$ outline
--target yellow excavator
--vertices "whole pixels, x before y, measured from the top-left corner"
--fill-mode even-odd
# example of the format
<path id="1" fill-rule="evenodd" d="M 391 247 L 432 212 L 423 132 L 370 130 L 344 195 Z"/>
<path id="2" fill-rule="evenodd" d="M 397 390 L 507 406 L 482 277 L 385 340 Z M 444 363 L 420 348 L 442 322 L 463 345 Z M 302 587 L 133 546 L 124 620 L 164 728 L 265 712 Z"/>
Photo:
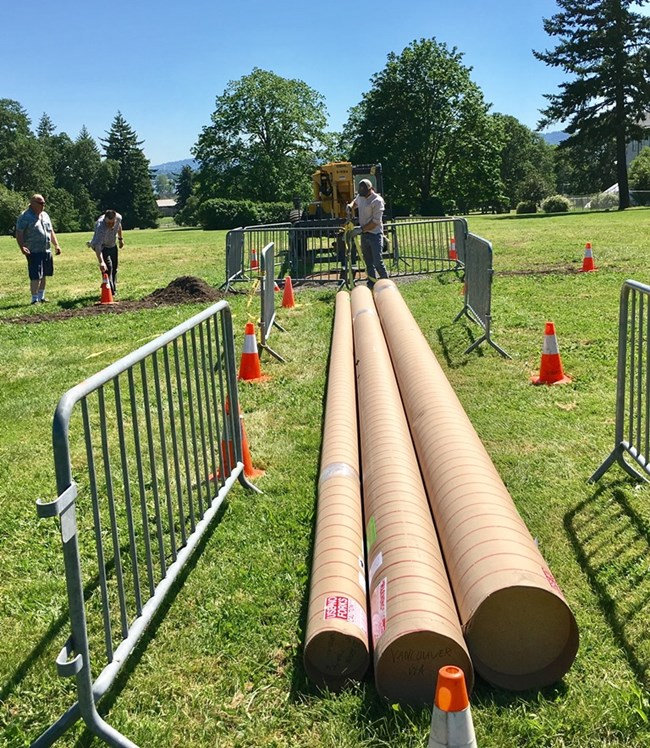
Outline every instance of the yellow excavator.
<path id="1" fill-rule="evenodd" d="M 333 162 L 322 165 L 312 175 L 313 200 L 307 205 L 307 220 L 334 220 L 345 221 L 347 217 L 347 206 L 355 196 L 358 184 L 363 179 L 369 179 L 378 193 L 383 194 L 382 168 L 381 164 L 367 165 L 353 165 L 349 162 Z"/>

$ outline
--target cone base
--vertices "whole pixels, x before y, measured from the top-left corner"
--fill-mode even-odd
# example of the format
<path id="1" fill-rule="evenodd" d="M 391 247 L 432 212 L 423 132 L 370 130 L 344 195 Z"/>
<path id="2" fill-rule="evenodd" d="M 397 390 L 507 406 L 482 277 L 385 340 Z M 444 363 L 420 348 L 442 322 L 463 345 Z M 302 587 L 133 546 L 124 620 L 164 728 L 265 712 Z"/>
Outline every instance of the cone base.
<path id="1" fill-rule="evenodd" d="M 265 471 L 257 468 L 253 468 L 251 469 L 244 469 L 244 475 L 248 480 L 253 480 L 262 476 L 265 475 Z"/>
<path id="2" fill-rule="evenodd" d="M 271 377 L 266 375 L 261 375 L 260 377 L 250 378 L 245 377 L 241 376 L 238 376 L 238 381 L 255 383 L 260 382 L 270 381 Z"/>
<path id="3" fill-rule="evenodd" d="M 556 380 L 551 381 L 551 380 L 544 379 L 540 376 L 535 376 L 530 378 L 531 383 L 535 385 L 540 385 L 545 384 L 550 385 L 563 384 L 567 384 L 572 382 L 571 378 L 565 375 L 562 376 L 562 377 Z"/>
<path id="4" fill-rule="evenodd" d="M 576 272 L 582 273 L 587 272 L 595 272 L 599 269 L 595 267 L 589 268 L 584 268 L 584 267 L 580 269 Z"/>

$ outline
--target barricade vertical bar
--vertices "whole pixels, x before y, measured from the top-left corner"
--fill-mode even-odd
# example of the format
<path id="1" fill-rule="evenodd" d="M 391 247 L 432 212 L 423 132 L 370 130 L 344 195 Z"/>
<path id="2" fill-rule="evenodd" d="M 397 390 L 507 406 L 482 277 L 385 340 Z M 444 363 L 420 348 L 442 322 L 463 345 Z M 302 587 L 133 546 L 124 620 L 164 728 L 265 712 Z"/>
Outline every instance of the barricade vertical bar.
<path id="1" fill-rule="evenodd" d="M 645 355 L 645 385 L 644 389 L 645 395 L 645 408 L 644 419 L 645 431 L 644 436 L 645 448 L 643 452 L 645 463 L 648 464 L 650 453 L 650 355 L 646 339 L 646 344 L 644 349 Z M 650 335 L 650 304 L 646 304 L 646 326 L 647 334 Z"/>
<path id="2" fill-rule="evenodd" d="M 185 405 L 183 391 L 180 360 L 178 348 L 178 341 L 174 340 L 174 361 L 177 386 L 181 432 L 181 437 L 183 449 L 183 461 L 185 473 L 186 485 L 191 532 L 194 532 L 196 528 L 196 521 L 194 505 L 194 497 L 192 485 L 190 455 L 188 446 L 187 431 L 185 415 Z"/>
<path id="3" fill-rule="evenodd" d="M 206 482 L 209 486 L 211 477 L 216 480 L 217 470 L 215 450 L 215 442 L 213 424 L 210 389 L 208 381 L 208 370 L 210 369 L 206 350 L 205 341 L 204 325 L 203 324 L 198 327 L 199 333 L 201 368 L 203 376 L 203 384 L 205 407 L 206 417 L 208 428 L 208 443 L 210 447 L 209 456 L 211 459 L 211 471 L 210 475 L 206 473 Z"/>
<path id="4" fill-rule="evenodd" d="M 644 323 L 644 296 L 639 294 L 638 327 L 639 331 L 637 340 L 636 363 L 636 383 L 637 399 L 636 406 L 635 443 L 639 448 L 639 452 L 642 453 L 642 441 L 641 437 L 643 409 L 642 410 L 643 388 L 643 357 Z"/>
<path id="5" fill-rule="evenodd" d="M 87 399 L 84 397 L 81 402 L 82 414 L 84 429 L 86 450 L 93 515 L 93 522 L 98 563 L 98 572 L 102 605 L 102 614 L 103 620 L 105 649 L 108 662 L 112 661 L 113 655 L 112 632 L 111 628 L 105 557 L 103 543 L 102 524 L 97 487 L 95 464 Z"/>
<path id="6" fill-rule="evenodd" d="M 176 427 L 176 422 L 171 372 L 169 358 L 169 346 L 166 345 L 163 350 L 163 357 L 166 386 L 167 401 L 174 466 L 174 478 L 176 490 L 179 524 L 179 528 L 181 536 L 181 544 L 184 546 L 187 540 L 186 523 L 183 501 L 183 492 L 179 456 L 179 448 Z"/>
<path id="7" fill-rule="evenodd" d="M 136 392 L 133 367 L 129 367 L 128 376 L 131 411 L 133 425 L 134 451 L 136 458 L 140 507 L 147 572 L 149 596 L 153 596 L 155 589 L 155 581 L 149 532 L 149 524 L 145 482 L 140 439 L 140 430 L 138 418 Z"/>
<path id="8" fill-rule="evenodd" d="M 140 365 L 144 403 L 145 419 L 148 446 L 149 466 L 151 477 L 151 487 L 154 506 L 158 554 L 161 578 L 166 575 L 167 569 L 163 536 L 162 520 L 160 506 L 156 460 L 154 445 L 154 438 L 151 415 L 151 407 L 149 393 L 149 385 L 145 361 L 143 360 Z M 149 530 L 145 527 L 145 533 Z"/>
<path id="9" fill-rule="evenodd" d="M 138 616 L 142 614 L 142 606 L 137 549 L 133 513 L 129 471 L 127 458 L 120 381 L 119 375 L 114 380 L 114 392 L 119 443 L 121 467 L 123 477 L 125 508 L 127 516 L 128 530 L 136 611 Z"/>
<path id="10" fill-rule="evenodd" d="M 632 308 L 631 313 L 632 323 L 630 327 L 630 358 L 629 362 L 630 382 L 630 388 L 628 411 L 629 415 L 628 419 L 627 440 L 630 444 L 634 442 L 635 386 L 635 381 L 634 374 L 635 370 L 636 336 L 636 318 L 637 314 L 636 309 L 637 295 L 633 290 L 632 295 Z"/>
<path id="11" fill-rule="evenodd" d="M 190 430 L 194 462 L 194 483 L 196 487 L 197 497 L 197 503 L 196 508 L 198 517 L 201 518 L 204 512 L 203 503 L 203 488 L 201 478 L 195 418 L 195 410 L 189 356 L 187 336 L 183 334 L 183 352 L 185 368 L 185 374 L 187 386 L 187 402 L 190 424 Z"/>
<path id="12" fill-rule="evenodd" d="M 216 382 L 216 377 L 218 369 L 214 360 L 214 352 L 215 346 L 212 339 L 212 327 L 209 323 L 206 325 L 207 351 L 208 358 L 206 368 L 206 375 L 208 368 L 211 374 L 210 378 L 213 408 L 210 418 L 213 425 L 215 436 L 213 444 L 219 445 L 220 425 L 220 402 L 217 395 Z M 221 449 L 217 448 L 217 466 L 214 465 L 215 457 L 213 447 L 213 481 L 215 485 L 218 485 L 219 476 L 223 476 L 223 466 L 220 459 Z"/>
<path id="13" fill-rule="evenodd" d="M 177 550 L 171 494 L 171 488 L 168 463 L 165 425 L 164 420 L 164 411 L 160 381 L 158 363 L 158 357 L 157 352 L 152 355 L 152 361 L 158 420 L 158 425 L 165 490 L 165 494 L 171 556 L 174 562 L 177 557 Z"/>
<path id="14" fill-rule="evenodd" d="M 197 407 L 197 417 L 201 439 L 201 455 L 203 466 L 203 471 L 200 480 L 205 485 L 206 495 L 206 501 L 205 510 L 210 502 L 209 488 L 209 484 L 205 483 L 209 475 L 209 470 L 207 448 L 204 419 L 205 417 L 201 387 L 201 380 L 199 372 L 199 365 L 195 327 L 190 333 L 192 344 L 192 356 L 193 368 L 195 379 L 195 391 Z"/>
<path id="15" fill-rule="evenodd" d="M 128 618 L 126 608 L 126 602 L 120 546 L 120 542 L 116 511 L 109 451 L 108 445 L 107 420 L 104 393 L 104 387 L 99 387 L 98 396 L 102 453 L 106 486 L 106 493 L 110 518 L 114 565 L 117 583 L 118 599 L 120 614 L 121 632 L 122 638 L 126 637 L 128 629 Z"/>

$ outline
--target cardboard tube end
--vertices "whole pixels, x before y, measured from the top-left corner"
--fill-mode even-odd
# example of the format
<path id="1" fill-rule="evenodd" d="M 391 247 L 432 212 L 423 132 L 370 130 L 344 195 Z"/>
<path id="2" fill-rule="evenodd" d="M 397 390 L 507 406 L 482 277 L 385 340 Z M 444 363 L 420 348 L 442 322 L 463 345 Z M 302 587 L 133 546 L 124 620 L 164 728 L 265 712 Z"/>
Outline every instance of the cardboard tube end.
<path id="1" fill-rule="evenodd" d="M 307 674 L 313 682 L 320 687 L 326 687 L 333 691 L 338 691 L 351 681 L 358 681 L 362 680 L 369 666 L 370 656 L 366 641 L 358 636 L 330 629 L 326 629 L 316 634 L 305 644 L 303 661 Z"/>
<path id="2" fill-rule="evenodd" d="M 551 592 L 535 587 L 513 586 L 497 591 L 484 600 L 466 626 L 465 635 L 475 669 L 483 679 L 495 686 L 516 691 L 543 688 L 559 681 L 571 667 L 577 653 L 579 640 L 578 629 L 574 616 L 562 598 Z"/>
<path id="3" fill-rule="evenodd" d="M 375 652 L 375 678 L 377 689 L 381 696 L 391 702 L 407 703 L 417 705 L 426 704 L 431 705 L 434 701 L 439 670 L 443 667 L 451 664 L 463 670 L 467 691 L 471 691 L 474 681 L 472 664 L 466 651 L 459 643 L 448 637 L 432 631 L 421 630 L 401 635 L 379 652 Z"/>

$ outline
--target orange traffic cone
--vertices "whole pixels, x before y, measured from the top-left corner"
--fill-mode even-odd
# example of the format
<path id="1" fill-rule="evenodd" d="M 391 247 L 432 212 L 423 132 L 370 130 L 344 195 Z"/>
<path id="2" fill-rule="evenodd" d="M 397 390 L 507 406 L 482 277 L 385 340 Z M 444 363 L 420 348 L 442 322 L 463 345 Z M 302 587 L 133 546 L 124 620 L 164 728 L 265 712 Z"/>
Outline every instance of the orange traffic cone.
<path id="1" fill-rule="evenodd" d="M 274 290 L 275 292 L 279 292 L 281 290 L 277 282 L 278 281 L 274 281 Z"/>
<path id="2" fill-rule="evenodd" d="M 445 666 L 439 669 L 438 675 L 428 748 L 478 748 L 475 735 L 463 670 L 454 666 Z"/>
<path id="3" fill-rule="evenodd" d="M 595 266 L 593 256 L 591 243 L 585 243 L 585 250 L 582 267 L 578 272 L 592 272 L 598 270 Z"/>
<path id="4" fill-rule="evenodd" d="M 114 302 L 112 292 L 107 274 L 105 272 L 102 278 L 101 291 L 101 295 L 100 304 L 113 304 Z"/>
<path id="5" fill-rule="evenodd" d="M 259 270 L 259 263 L 257 255 L 257 249 L 251 249 L 250 265 L 251 271 L 255 271 Z"/>
<path id="6" fill-rule="evenodd" d="M 250 479 L 254 479 L 263 475 L 264 475 L 264 470 L 256 469 L 253 465 L 248 443 L 243 417 L 240 412 L 240 422 L 242 441 L 242 448 L 244 468 L 244 476 Z"/>
<path id="7" fill-rule="evenodd" d="M 262 375 L 257 347 L 254 323 L 248 322 L 245 327 L 245 338 L 238 376 L 238 380 L 255 381 L 267 381 L 268 377 Z"/>
<path id="8" fill-rule="evenodd" d="M 555 332 L 555 327 L 553 322 L 547 322 L 545 328 L 545 334 L 541 358 L 540 373 L 538 377 L 531 377 L 532 384 L 557 384 L 570 383 L 571 379 L 564 374 Z"/>
<path id="9" fill-rule="evenodd" d="M 291 276 L 286 276 L 285 280 L 283 297 L 282 302 L 282 307 L 287 308 L 291 308 L 295 307 L 295 302 L 293 290 Z"/>
<path id="10" fill-rule="evenodd" d="M 458 257 L 456 247 L 455 238 L 451 237 L 450 241 L 450 245 L 448 253 L 449 260 L 456 262 L 458 261 Z"/>

